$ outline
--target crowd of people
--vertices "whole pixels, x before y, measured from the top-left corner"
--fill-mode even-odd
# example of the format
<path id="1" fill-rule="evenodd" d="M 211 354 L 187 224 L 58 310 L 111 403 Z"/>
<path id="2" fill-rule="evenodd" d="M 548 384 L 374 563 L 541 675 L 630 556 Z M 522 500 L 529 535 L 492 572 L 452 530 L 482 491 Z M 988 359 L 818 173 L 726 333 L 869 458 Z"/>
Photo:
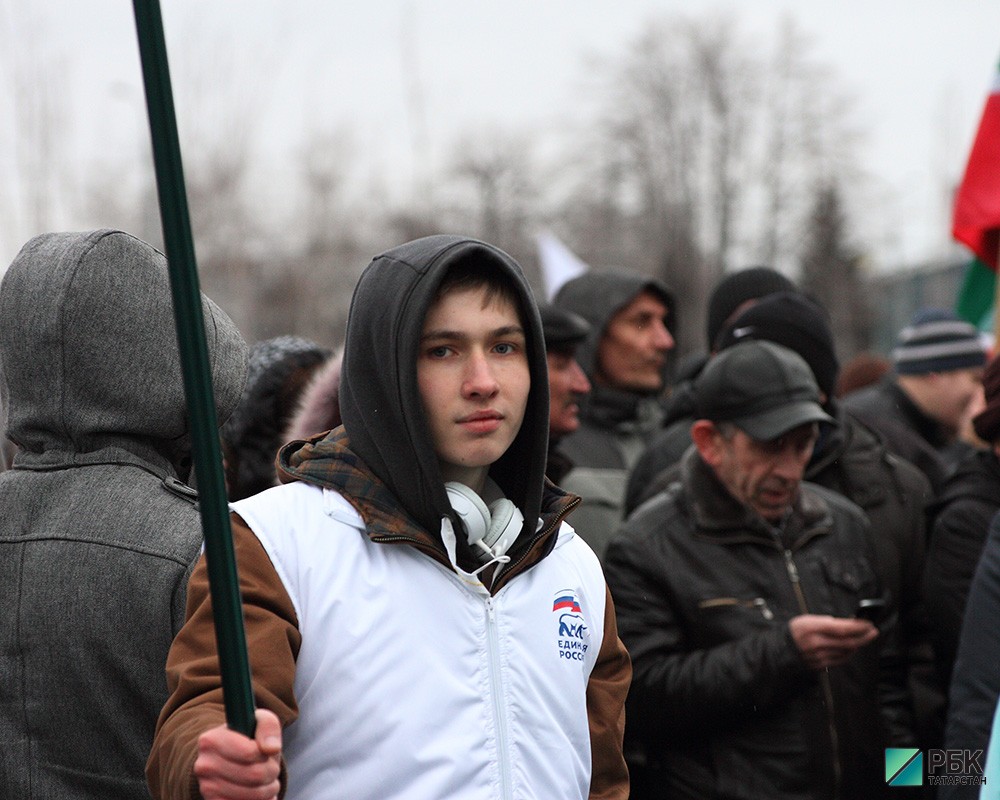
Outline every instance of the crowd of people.
<path id="1" fill-rule="evenodd" d="M 0 386 L 5 428 L 0 494 L 0 591 L 7 612 L 0 623 L 0 796 L 15 798 L 569 798 L 857 799 L 894 796 L 888 748 L 971 753 L 961 774 L 928 758 L 921 797 L 978 797 L 983 769 L 1000 783 L 1000 735 L 991 736 L 1000 688 L 1000 638 L 992 624 L 1000 603 L 1000 369 L 977 329 L 943 309 L 921 309 L 884 360 L 867 355 L 842 369 L 826 309 L 773 268 L 753 267 L 726 275 L 710 293 L 704 353 L 676 362 L 676 319 L 686 302 L 661 281 L 623 269 L 590 271 L 567 282 L 547 305 L 537 303 L 518 263 L 494 246 L 461 236 L 428 236 L 376 255 L 355 287 L 343 346 L 337 349 L 288 335 L 247 346 L 225 311 L 203 297 L 256 715 L 252 736 L 227 728 L 185 405 L 164 255 L 125 232 L 106 230 L 39 235 L 24 246 L 0 283 Z"/>

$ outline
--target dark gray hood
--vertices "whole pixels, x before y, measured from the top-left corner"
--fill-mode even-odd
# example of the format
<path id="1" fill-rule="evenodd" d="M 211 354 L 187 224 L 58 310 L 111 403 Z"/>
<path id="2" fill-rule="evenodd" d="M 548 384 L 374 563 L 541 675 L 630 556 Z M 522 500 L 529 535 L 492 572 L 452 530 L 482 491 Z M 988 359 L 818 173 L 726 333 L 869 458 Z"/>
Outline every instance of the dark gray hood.
<path id="1" fill-rule="evenodd" d="M 553 304 L 581 316 L 592 326 L 588 336 L 578 348 L 576 359 L 590 379 L 595 375 L 598 344 L 612 316 L 643 290 L 649 290 L 660 297 L 668 309 L 667 327 L 674 336 L 677 329 L 675 303 L 673 292 L 659 280 L 623 271 L 600 270 L 590 271 L 567 282 L 556 295 Z"/>
<path id="2" fill-rule="evenodd" d="M 466 258 L 490 262 L 509 275 L 517 292 L 526 331 L 531 387 L 523 424 L 511 447 L 490 469 L 490 476 L 525 515 L 525 529 L 534 532 L 541 504 L 548 435 L 548 386 L 545 354 L 539 315 L 531 292 L 518 264 L 503 251 L 482 242 L 457 236 L 438 235 L 420 239 L 378 255 L 362 274 L 352 299 L 344 351 L 340 400 L 342 417 L 352 448 L 416 521 L 428 531 L 438 532 L 442 517 L 452 514 L 419 395 L 416 371 L 419 344 L 425 316 L 448 269 Z"/>
<path id="3" fill-rule="evenodd" d="M 0 390 L 8 410 L 8 435 L 25 451 L 17 457 L 19 466 L 44 468 L 66 463 L 92 463 L 106 460 L 108 449 L 123 449 L 144 458 L 159 455 L 173 464 L 189 450 L 187 417 L 166 260 L 158 250 L 121 231 L 104 229 L 89 232 L 44 234 L 28 241 L 10 266 L 0 286 Z M 247 347 L 231 319 L 204 295 L 202 303 L 219 421 L 228 418 L 240 396 L 246 371 Z"/>

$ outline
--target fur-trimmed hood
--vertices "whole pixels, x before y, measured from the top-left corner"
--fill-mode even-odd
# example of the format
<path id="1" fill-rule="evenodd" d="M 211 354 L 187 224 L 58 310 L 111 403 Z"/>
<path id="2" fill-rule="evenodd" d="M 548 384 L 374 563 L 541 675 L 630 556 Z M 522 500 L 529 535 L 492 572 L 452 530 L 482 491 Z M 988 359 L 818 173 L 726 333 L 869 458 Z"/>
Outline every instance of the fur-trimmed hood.
<path id="1" fill-rule="evenodd" d="M 255 343 L 251 349 L 247 381 L 238 406 L 221 430 L 226 459 L 226 475 L 230 500 L 236 501 L 276 485 L 275 459 L 278 449 L 288 440 L 283 438 L 284 431 L 297 407 L 298 400 L 313 374 L 330 355 L 330 351 L 311 341 L 293 336 L 282 336 Z"/>
<path id="2" fill-rule="evenodd" d="M 343 352 L 339 351 L 328 358 L 324 364 L 316 371 L 300 397 L 297 407 L 283 436 L 284 442 L 307 439 L 313 435 L 331 430 L 342 423 L 340 408 L 340 389 Z"/>

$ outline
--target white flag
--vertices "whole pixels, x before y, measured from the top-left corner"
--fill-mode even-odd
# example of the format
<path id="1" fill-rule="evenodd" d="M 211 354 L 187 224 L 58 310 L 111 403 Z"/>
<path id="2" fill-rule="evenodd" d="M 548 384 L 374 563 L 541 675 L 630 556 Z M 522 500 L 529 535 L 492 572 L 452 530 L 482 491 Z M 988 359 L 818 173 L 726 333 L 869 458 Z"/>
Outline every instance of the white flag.
<path id="1" fill-rule="evenodd" d="M 588 271 L 589 267 L 564 245 L 561 240 L 549 231 L 544 231 L 538 234 L 537 238 L 541 271 L 545 287 L 547 301 L 551 301 L 560 287 L 568 281 Z"/>

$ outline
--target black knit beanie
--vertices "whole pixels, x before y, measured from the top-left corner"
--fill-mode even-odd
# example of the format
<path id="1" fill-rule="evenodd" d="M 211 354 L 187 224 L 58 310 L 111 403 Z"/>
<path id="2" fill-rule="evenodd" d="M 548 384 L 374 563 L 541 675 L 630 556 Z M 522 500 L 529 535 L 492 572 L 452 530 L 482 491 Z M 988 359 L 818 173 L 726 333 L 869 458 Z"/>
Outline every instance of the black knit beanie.
<path id="1" fill-rule="evenodd" d="M 794 292 L 797 288 L 792 281 L 772 268 L 760 266 L 740 270 L 725 277 L 716 286 L 709 297 L 707 319 L 707 343 L 709 351 L 717 349 L 717 338 L 733 313 L 745 302 L 779 292 Z"/>
<path id="2" fill-rule="evenodd" d="M 809 365 L 820 389 L 828 398 L 833 396 L 839 367 L 832 333 L 826 311 L 817 303 L 799 292 L 780 292 L 763 298 L 737 316 L 720 334 L 719 351 L 744 340 L 766 340 L 782 345 L 798 353 Z"/>

